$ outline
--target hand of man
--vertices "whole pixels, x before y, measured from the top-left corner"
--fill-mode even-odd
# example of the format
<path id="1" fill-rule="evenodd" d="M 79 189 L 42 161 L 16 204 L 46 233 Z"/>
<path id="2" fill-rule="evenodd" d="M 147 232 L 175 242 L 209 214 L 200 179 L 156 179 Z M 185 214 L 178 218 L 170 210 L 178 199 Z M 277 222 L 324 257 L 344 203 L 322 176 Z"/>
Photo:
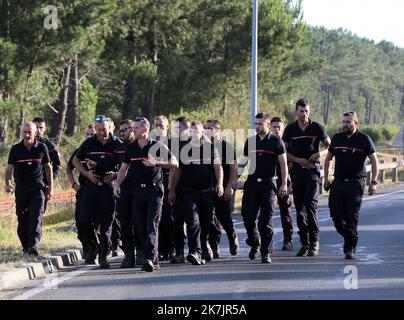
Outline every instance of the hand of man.
<path id="1" fill-rule="evenodd" d="M 369 185 L 368 192 L 369 196 L 376 194 L 377 190 L 377 189 L 376 185 L 375 185 L 371 183 Z"/>
<path id="2" fill-rule="evenodd" d="M 323 185 L 325 191 L 329 191 L 331 186 L 331 182 L 327 179 L 325 179 Z"/>
<path id="3" fill-rule="evenodd" d="M 320 153 L 314 153 L 314 154 L 310 156 L 308 160 L 313 163 L 314 163 L 319 160 L 320 156 Z"/>
<path id="4" fill-rule="evenodd" d="M 89 172 L 88 170 L 86 175 L 89 180 L 93 183 L 96 184 L 101 181 L 101 177 L 99 175 L 95 174 L 93 170 L 90 170 Z"/>
<path id="5" fill-rule="evenodd" d="M 112 181 L 116 179 L 116 173 L 111 171 L 112 172 L 108 172 L 106 176 L 103 178 L 103 182 L 107 183 L 111 183 Z"/>
<path id="6" fill-rule="evenodd" d="M 283 184 L 279 187 L 278 194 L 281 198 L 286 196 L 288 193 L 287 194 L 288 190 L 287 192 L 287 185 L 285 184 Z"/>
<path id="7" fill-rule="evenodd" d="M 218 197 L 222 197 L 224 192 L 223 187 L 221 184 L 217 184 L 215 189 Z"/>
<path id="8" fill-rule="evenodd" d="M 314 168 L 314 164 L 310 161 L 306 159 L 300 159 L 298 163 L 304 168 L 309 169 L 310 169 Z"/>
<path id="9" fill-rule="evenodd" d="M 5 187 L 5 192 L 8 193 L 14 193 L 14 188 L 10 185 L 9 185 Z"/>
<path id="10" fill-rule="evenodd" d="M 169 191 L 168 196 L 168 203 L 171 205 L 175 203 L 175 199 L 176 195 L 175 192 L 171 191 Z"/>
<path id="11" fill-rule="evenodd" d="M 150 156 L 149 156 L 147 160 L 142 161 L 143 165 L 145 165 L 147 167 L 154 167 L 156 166 L 158 162 L 157 161 L 154 157 Z"/>
<path id="12" fill-rule="evenodd" d="M 224 199 L 227 203 L 228 202 L 231 200 L 233 193 L 233 188 L 231 186 L 227 186 L 224 192 Z"/>
<path id="13" fill-rule="evenodd" d="M 46 197 L 46 198 L 48 201 L 52 198 L 53 194 L 53 190 L 52 188 L 48 188 L 45 193 Z"/>
<path id="14" fill-rule="evenodd" d="M 117 184 L 114 186 L 113 193 L 116 198 L 120 198 L 120 196 L 121 190 L 119 185 Z"/>

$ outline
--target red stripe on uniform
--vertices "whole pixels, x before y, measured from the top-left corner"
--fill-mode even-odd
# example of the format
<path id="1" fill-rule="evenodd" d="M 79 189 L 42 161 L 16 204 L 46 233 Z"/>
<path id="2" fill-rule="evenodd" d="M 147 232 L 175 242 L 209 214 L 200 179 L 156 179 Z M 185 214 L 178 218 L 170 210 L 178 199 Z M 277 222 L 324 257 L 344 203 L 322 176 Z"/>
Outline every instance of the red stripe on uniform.
<path id="1" fill-rule="evenodd" d="M 126 152 L 124 151 L 115 150 L 114 152 L 118 154 L 122 154 Z"/>
<path id="2" fill-rule="evenodd" d="M 57 152 L 57 149 L 55 148 L 53 149 L 49 149 L 49 153 L 53 152 Z"/>
<path id="3" fill-rule="evenodd" d="M 293 137 L 292 140 L 303 139 L 307 139 L 305 138 L 310 139 L 315 139 L 319 137 L 316 136 L 296 136 L 298 137 Z"/>
<path id="4" fill-rule="evenodd" d="M 88 152 L 85 154 L 90 155 L 113 155 L 113 153 L 105 152 Z"/>
<path id="5" fill-rule="evenodd" d="M 254 150 L 256 151 L 252 151 L 250 152 L 257 153 L 264 153 L 269 154 L 276 155 L 276 153 L 274 151 L 270 150 Z"/>
<path id="6" fill-rule="evenodd" d="M 37 158 L 35 159 L 29 159 L 19 160 L 15 161 L 18 163 L 29 162 L 41 162 L 42 160 L 42 158 Z"/>
<path id="7" fill-rule="evenodd" d="M 141 161 L 139 160 L 143 161 L 147 161 L 149 159 L 144 157 L 142 158 L 130 158 L 130 161 Z"/>
<path id="8" fill-rule="evenodd" d="M 334 149 L 349 150 L 361 152 L 364 152 L 364 149 L 349 147 L 334 147 Z"/>

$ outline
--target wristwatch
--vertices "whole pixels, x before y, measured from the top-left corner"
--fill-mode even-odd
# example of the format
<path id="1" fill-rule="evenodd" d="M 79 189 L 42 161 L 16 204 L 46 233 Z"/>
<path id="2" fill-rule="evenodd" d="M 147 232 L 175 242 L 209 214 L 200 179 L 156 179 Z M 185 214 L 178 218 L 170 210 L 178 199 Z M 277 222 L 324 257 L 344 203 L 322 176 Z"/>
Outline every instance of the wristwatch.
<path id="1" fill-rule="evenodd" d="M 378 185 L 378 182 L 374 180 L 373 179 L 370 183 L 374 185 Z"/>

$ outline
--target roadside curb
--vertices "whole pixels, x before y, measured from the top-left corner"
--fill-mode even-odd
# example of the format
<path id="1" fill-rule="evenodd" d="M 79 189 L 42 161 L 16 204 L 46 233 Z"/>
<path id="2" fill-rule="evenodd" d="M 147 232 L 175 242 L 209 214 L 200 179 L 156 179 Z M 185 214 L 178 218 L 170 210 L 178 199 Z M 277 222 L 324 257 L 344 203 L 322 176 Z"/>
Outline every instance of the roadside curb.
<path id="1" fill-rule="evenodd" d="M 19 285 L 23 283 L 54 272 L 59 269 L 62 269 L 69 266 L 72 266 L 79 262 L 83 259 L 81 250 L 69 250 L 64 253 L 58 253 L 45 259 L 36 262 L 28 263 L 22 266 L 17 268 L 13 271 L 5 272 L 0 273 L 0 291 L 6 289 L 12 289 Z"/>

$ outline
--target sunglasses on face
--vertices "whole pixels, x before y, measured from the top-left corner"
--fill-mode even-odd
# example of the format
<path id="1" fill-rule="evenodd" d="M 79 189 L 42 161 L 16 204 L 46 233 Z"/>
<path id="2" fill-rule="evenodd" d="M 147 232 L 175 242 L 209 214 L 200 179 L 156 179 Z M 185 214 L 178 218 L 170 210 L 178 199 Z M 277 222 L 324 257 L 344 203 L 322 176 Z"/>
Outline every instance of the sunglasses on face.
<path id="1" fill-rule="evenodd" d="M 108 121 L 112 119 L 108 117 L 101 117 L 99 116 L 95 118 L 95 121 L 97 122 Z"/>

